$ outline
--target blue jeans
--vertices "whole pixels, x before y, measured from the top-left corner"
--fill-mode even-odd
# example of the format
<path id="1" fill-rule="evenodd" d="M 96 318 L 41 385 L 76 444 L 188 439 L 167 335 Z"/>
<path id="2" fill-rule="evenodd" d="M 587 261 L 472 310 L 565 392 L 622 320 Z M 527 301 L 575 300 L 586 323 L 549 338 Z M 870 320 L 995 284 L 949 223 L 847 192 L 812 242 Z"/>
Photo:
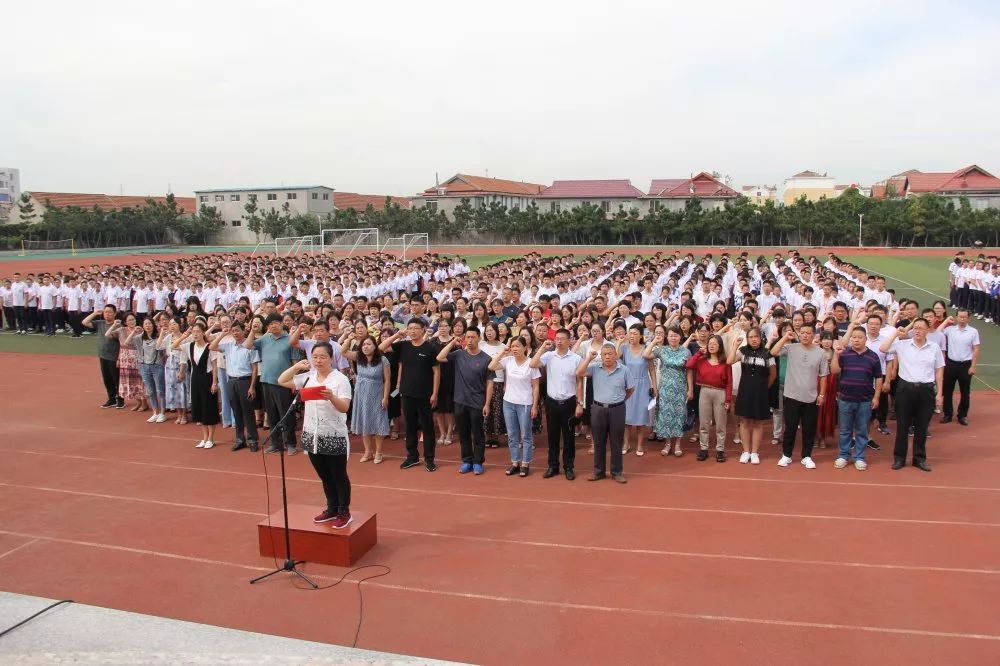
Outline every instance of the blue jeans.
<path id="1" fill-rule="evenodd" d="M 849 460 L 852 438 L 854 442 L 854 456 L 856 460 L 864 460 L 868 442 L 868 429 L 872 410 L 870 401 L 853 402 L 838 399 L 838 419 L 840 431 L 839 457 Z"/>
<path id="2" fill-rule="evenodd" d="M 140 373 L 150 405 L 155 410 L 165 409 L 165 374 L 163 365 L 156 363 L 151 364 L 140 363 Z"/>
<path id="3" fill-rule="evenodd" d="M 221 366 L 218 370 L 219 393 L 221 394 L 221 418 L 223 426 L 233 426 L 234 420 L 229 391 L 227 390 L 229 385 L 228 377 L 225 369 Z"/>
<path id="4" fill-rule="evenodd" d="M 533 458 L 533 435 L 531 417 L 531 406 L 511 403 L 503 400 L 503 409 L 512 463 L 530 464 Z"/>

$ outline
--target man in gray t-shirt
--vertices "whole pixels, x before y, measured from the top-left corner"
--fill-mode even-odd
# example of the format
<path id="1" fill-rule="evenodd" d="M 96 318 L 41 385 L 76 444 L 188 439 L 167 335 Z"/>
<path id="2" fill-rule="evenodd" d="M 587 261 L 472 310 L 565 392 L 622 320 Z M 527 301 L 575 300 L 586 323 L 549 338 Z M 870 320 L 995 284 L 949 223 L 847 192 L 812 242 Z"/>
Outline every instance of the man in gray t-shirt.
<path id="1" fill-rule="evenodd" d="M 813 324 L 803 324 L 798 331 L 799 342 L 795 344 L 795 333 L 791 330 L 772 348 L 771 355 L 784 357 L 787 368 L 783 393 L 785 426 L 782 444 L 783 454 L 778 466 L 786 467 L 791 463 L 794 443 L 800 423 L 803 435 L 801 464 L 808 469 L 814 469 L 816 465 L 811 457 L 817 427 L 818 409 L 827 397 L 821 390 L 821 382 L 829 373 L 829 365 L 826 354 L 819 346 L 814 344 L 815 330 Z"/>
<path id="2" fill-rule="evenodd" d="M 82 326 L 93 330 L 97 341 L 97 353 L 99 358 L 103 381 L 107 395 L 107 401 L 100 406 L 104 409 L 114 407 L 121 409 L 125 406 L 124 399 L 118 395 L 119 387 L 119 371 L 117 367 L 117 361 L 120 345 L 118 336 L 114 335 L 109 338 L 106 334 L 117 322 L 117 308 L 110 304 L 105 306 L 102 310 L 93 312 L 81 322 Z"/>
<path id="3" fill-rule="evenodd" d="M 459 471 L 464 474 L 471 471 L 478 475 L 483 473 L 485 458 L 484 418 L 488 416 L 494 383 L 487 381 L 493 374 L 488 368 L 492 357 L 480 348 L 480 330 L 474 326 L 467 330 L 464 337 L 464 349 L 455 349 L 457 338 L 453 340 L 440 350 L 436 360 L 440 363 L 451 363 L 454 367 L 454 413 L 461 446 L 462 465 Z"/>

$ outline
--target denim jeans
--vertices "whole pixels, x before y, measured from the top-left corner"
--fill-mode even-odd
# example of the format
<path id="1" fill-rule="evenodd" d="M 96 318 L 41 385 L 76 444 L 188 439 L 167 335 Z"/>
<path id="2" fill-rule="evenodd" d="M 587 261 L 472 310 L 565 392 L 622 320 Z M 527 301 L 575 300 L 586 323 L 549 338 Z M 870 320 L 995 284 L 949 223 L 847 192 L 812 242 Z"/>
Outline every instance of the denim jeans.
<path id="1" fill-rule="evenodd" d="M 854 456 L 856 460 L 864 460 L 868 442 L 868 430 L 872 410 L 870 401 L 845 401 L 838 398 L 838 420 L 840 432 L 839 451 L 839 457 L 849 460 L 852 438 L 854 442 Z"/>
<path id="2" fill-rule="evenodd" d="M 164 366 L 157 363 L 150 364 L 144 363 L 140 363 L 140 372 L 149 402 L 151 407 L 155 410 L 163 409 L 165 406 L 165 381 Z"/>
<path id="3" fill-rule="evenodd" d="M 223 426 L 233 426 L 234 420 L 229 391 L 224 388 L 218 392 L 221 394 L 221 418 Z M 228 377 L 224 367 L 218 368 L 218 381 L 220 387 L 229 387 Z"/>
<path id="4" fill-rule="evenodd" d="M 533 436 L 531 414 L 531 405 L 514 404 L 504 400 L 503 409 L 512 463 L 530 464 L 533 458 Z"/>

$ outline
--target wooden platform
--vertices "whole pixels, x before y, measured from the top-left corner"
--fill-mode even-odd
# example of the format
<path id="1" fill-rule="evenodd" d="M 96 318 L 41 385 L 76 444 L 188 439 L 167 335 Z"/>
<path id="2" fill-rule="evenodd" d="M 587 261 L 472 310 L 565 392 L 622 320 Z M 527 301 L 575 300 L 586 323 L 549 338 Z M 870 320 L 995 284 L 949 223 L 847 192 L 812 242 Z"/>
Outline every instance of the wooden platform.
<path id="1" fill-rule="evenodd" d="M 297 560 L 343 567 L 354 565 L 377 543 L 377 522 L 375 513 L 362 511 L 352 511 L 353 522 L 345 529 L 333 529 L 329 523 L 314 524 L 313 517 L 321 510 L 315 506 L 289 505 L 290 544 L 293 557 Z M 260 555 L 282 559 L 286 557 L 283 532 L 284 524 L 283 513 L 279 510 L 268 519 L 257 524 Z"/>

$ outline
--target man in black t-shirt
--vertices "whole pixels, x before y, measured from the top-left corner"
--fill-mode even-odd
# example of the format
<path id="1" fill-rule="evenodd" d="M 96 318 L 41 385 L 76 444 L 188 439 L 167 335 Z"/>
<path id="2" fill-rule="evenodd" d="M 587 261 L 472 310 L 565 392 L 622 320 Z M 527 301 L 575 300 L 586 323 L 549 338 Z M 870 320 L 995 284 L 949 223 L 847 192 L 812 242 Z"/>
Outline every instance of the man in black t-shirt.
<path id="1" fill-rule="evenodd" d="M 422 318 L 416 317 L 409 320 L 405 333 L 401 331 L 383 342 L 379 347 L 384 351 L 391 349 L 399 364 L 398 378 L 396 388 L 401 396 L 401 410 L 405 420 L 407 457 L 400 466 L 403 470 L 419 465 L 418 427 L 423 434 L 425 468 L 429 471 L 436 471 L 437 467 L 434 461 L 436 436 L 431 412 L 437 402 L 440 379 L 440 370 L 436 358 L 439 349 L 426 338 L 426 324 Z"/>

